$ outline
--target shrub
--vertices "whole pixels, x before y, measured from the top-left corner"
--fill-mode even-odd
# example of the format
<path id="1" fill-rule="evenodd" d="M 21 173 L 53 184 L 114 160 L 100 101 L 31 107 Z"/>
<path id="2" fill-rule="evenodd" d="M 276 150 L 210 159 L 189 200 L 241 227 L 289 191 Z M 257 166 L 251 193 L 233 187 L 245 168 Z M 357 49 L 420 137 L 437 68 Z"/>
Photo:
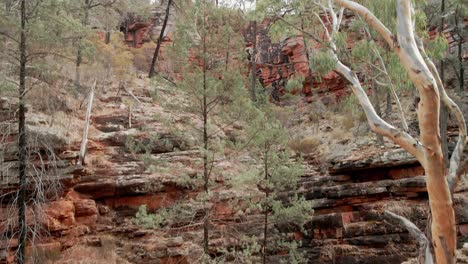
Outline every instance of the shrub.
<path id="1" fill-rule="evenodd" d="M 147 210 L 147 206 L 145 205 L 140 205 L 138 211 L 135 216 L 135 219 L 133 220 L 134 224 L 139 225 L 148 229 L 161 228 L 165 221 L 165 215 L 166 215 L 164 210 L 162 213 L 156 214 L 148 213 Z"/>
<path id="2" fill-rule="evenodd" d="M 290 140 L 288 144 L 290 148 L 294 151 L 298 153 L 306 154 L 310 154 L 316 151 L 318 146 L 320 145 L 320 141 L 318 138 L 312 137 L 306 137 L 305 138 L 301 138 L 301 139 L 297 138 Z"/>

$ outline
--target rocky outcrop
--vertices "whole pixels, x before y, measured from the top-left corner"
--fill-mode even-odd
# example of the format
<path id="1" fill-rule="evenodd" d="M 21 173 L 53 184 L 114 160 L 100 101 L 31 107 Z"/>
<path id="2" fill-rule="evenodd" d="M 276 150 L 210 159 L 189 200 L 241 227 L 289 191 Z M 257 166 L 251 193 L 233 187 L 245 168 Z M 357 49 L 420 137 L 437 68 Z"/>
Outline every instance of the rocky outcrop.
<path id="1" fill-rule="evenodd" d="M 307 244 L 313 249 L 310 254 L 320 260 L 320 263 L 374 263 L 378 262 L 399 263 L 414 255 L 416 248 L 415 240 L 409 236 L 406 230 L 402 227 L 385 218 L 381 213 L 382 209 L 387 209 L 404 215 L 418 225 L 421 230 L 425 230 L 427 213 L 427 196 L 425 185 L 424 172 L 418 163 L 401 149 L 392 149 L 364 159 L 358 153 L 353 157 L 334 163 L 330 169 L 330 176 L 312 175 L 304 179 L 304 196 L 312 201 L 315 210 L 313 220 L 306 225 L 312 232 L 304 237 Z M 454 196 L 459 236 L 462 241 L 467 234 L 464 227 L 468 224 L 464 216 L 467 211 L 465 202 L 460 201 L 466 196 L 466 186 L 460 186 Z"/>
<path id="2" fill-rule="evenodd" d="M 44 213 L 39 223 L 46 236 L 34 246 L 50 255 L 58 250 L 56 263 L 66 263 L 66 256 L 80 256 L 83 260 L 98 259 L 101 263 L 140 263 L 196 263 L 202 252 L 202 221 L 205 215 L 205 207 L 197 197 L 200 193 L 201 152 L 194 148 L 193 132 L 188 131 L 190 127 L 197 127 L 197 116 L 181 112 L 176 115 L 153 102 L 147 89 L 151 86 L 143 82 L 132 93 L 141 101 L 132 108 L 132 128 L 128 121 L 129 108 L 122 102 L 134 99 L 128 94 L 115 95 L 115 91 L 97 96 L 96 108 L 93 113 L 85 167 L 75 165 L 79 142 L 72 143 L 68 149 L 55 149 L 60 159 L 60 181 L 63 187 L 53 200 L 41 206 Z M 311 202 L 314 211 L 302 228 L 291 224 L 278 225 L 280 234 L 289 239 L 301 242 L 299 249 L 310 263 L 398 263 L 415 256 L 416 244 L 403 227 L 384 217 L 382 213 L 383 208 L 405 215 L 423 229 L 426 225 L 427 205 L 424 172 L 416 160 L 400 149 L 388 147 L 371 152 L 358 149 L 347 155 L 330 161 L 329 172 L 319 172 L 315 163 L 303 163 L 306 173 L 300 180 L 298 194 Z M 259 211 L 248 207 L 247 196 L 255 203 L 255 197 L 260 194 L 254 185 L 238 190 L 224 178 L 237 176 L 236 167 L 243 162 L 252 162 L 246 157 L 236 157 L 236 164 L 221 162 L 213 178 L 218 187 L 212 190 L 212 199 L 205 204 L 211 211 L 210 248 L 212 255 L 222 256 L 226 251 L 241 248 L 243 235 L 261 240 L 263 216 Z M 4 234 L 7 227 L 3 223 L 17 213 L 9 205 L 17 186 L 17 179 L 13 177 L 9 182 L 3 181 L 1 186 L 0 231 Z M 468 218 L 466 194 L 466 183 L 457 189 L 454 198 L 456 207 L 459 238 L 463 242 L 468 235 Z M 146 205 L 149 212 L 163 215 L 167 212 L 166 218 L 153 229 L 135 222 L 135 214 L 141 205 Z M 17 240 L 13 239 L 8 243 L 0 242 L 0 263 L 12 263 Z M 16 163 L 16 155 L 12 152 L 3 158 L 2 175 Z M 268 263 L 279 263 L 288 251 L 270 252 Z M 175 100 L 172 91 L 161 91 L 157 98 L 161 101 Z M 7 135 L 13 146 L 16 135 Z M 232 126 L 231 130 L 240 131 L 243 126 Z"/>
<path id="3" fill-rule="evenodd" d="M 310 96 L 314 94 L 324 95 L 325 94 L 333 94 L 336 98 L 351 93 L 345 90 L 347 82 L 333 71 L 319 78 L 313 68 L 309 69 L 309 59 L 314 56 L 312 50 L 321 48 L 321 44 L 313 40 L 309 36 L 307 42 L 309 46 L 305 43 L 303 35 L 290 36 L 278 42 L 273 42 L 271 38 L 267 33 L 272 23 L 282 23 L 277 21 L 275 22 L 267 19 L 260 23 L 256 23 L 257 27 L 256 32 L 254 29 L 254 23 L 249 23 L 244 32 L 244 36 L 249 54 L 253 54 L 251 50 L 255 39 L 257 44 L 257 54 L 254 59 L 257 65 L 257 77 L 264 87 L 269 87 L 273 92 L 284 93 L 284 89 L 289 79 L 299 77 L 304 78 L 302 86 L 294 88 L 293 92 L 300 92 L 306 96 Z M 452 54 L 456 52 L 457 42 L 454 38 L 453 32 L 453 28 L 445 28 L 443 34 L 449 44 L 448 51 Z M 355 17 L 351 12 L 345 12 L 343 22 L 342 28 L 348 27 Z M 349 34 L 347 41 L 347 48 L 351 49 L 354 44 L 353 34 Z M 428 32 L 431 39 L 435 38 L 438 34 L 437 28 L 433 28 Z M 323 34 L 317 34 L 315 38 L 324 40 Z M 323 22 L 328 26 L 327 19 L 322 15 Z M 465 56 L 462 60 L 467 60 Z"/>
<path id="4" fill-rule="evenodd" d="M 268 27 L 271 21 L 266 20 L 262 23 L 257 23 L 257 35 L 254 37 L 254 32 L 253 23 L 249 23 L 244 33 L 244 37 L 250 54 L 254 39 L 256 36 L 257 48 L 257 54 L 254 59 L 257 65 L 257 76 L 264 87 L 270 86 L 275 92 L 284 93 L 284 89 L 289 79 L 294 77 L 305 79 L 302 86 L 294 88 L 293 92 L 299 92 L 306 95 L 330 93 L 340 96 L 347 92 L 343 91 L 346 82 L 333 71 L 319 79 L 313 69 L 309 69 L 310 47 L 306 48 L 303 35 L 292 36 L 274 44 L 268 34 Z"/>
<path id="5" fill-rule="evenodd" d="M 159 4 L 155 6 L 150 20 L 144 20 L 132 14 L 127 14 L 126 18 L 120 27 L 120 31 L 124 33 L 124 37 L 125 43 L 129 46 L 136 48 L 141 48 L 145 42 L 154 41 L 156 42 L 159 37 L 165 15 L 167 4 L 167 0 L 161 0 Z M 164 35 L 164 39 L 161 41 L 166 41 L 170 39 L 170 36 L 175 29 L 175 11 L 174 7 L 170 7 L 170 14 Z"/>

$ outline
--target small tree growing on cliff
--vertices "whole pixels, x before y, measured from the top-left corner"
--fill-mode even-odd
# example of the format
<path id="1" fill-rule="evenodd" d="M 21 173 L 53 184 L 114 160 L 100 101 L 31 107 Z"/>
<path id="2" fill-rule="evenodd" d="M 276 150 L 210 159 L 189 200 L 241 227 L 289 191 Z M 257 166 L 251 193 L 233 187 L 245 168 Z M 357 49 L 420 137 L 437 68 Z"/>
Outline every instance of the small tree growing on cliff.
<path id="1" fill-rule="evenodd" d="M 18 119 L 18 182 L 14 181 L 18 188 L 12 200 L 17 206 L 17 217 L 9 215 L 8 223 L 3 223 L 6 228 L 18 229 L 18 240 L 17 261 L 22 264 L 26 262 L 26 247 L 29 242 L 34 240 L 37 234 L 34 226 L 28 226 L 26 215 L 27 206 L 40 212 L 44 202 L 47 198 L 44 189 L 57 186 L 51 174 L 55 165 L 55 157 L 53 149 L 47 145 L 51 142 L 36 142 L 28 133 L 26 122 L 26 99 L 29 91 L 40 85 L 48 87 L 47 72 L 51 67 L 46 57 L 67 58 L 67 49 L 63 45 L 74 38 L 75 30 L 79 30 L 76 21 L 65 13 L 66 1 L 60 4 L 55 1 L 32 1 L 21 0 L 14 3 L 0 6 L 0 40 L 3 46 L 0 52 L 7 54 L 7 60 L 1 62 L 9 66 L 1 69 L 14 69 L 6 73 L 10 82 L 18 87 L 19 108 L 17 113 Z M 49 176 L 48 187 L 43 182 L 45 175 Z M 48 156 L 48 165 L 44 164 L 43 155 Z M 2 198 L 11 198 L 11 193 L 6 193 Z M 39 157 L 39 161 L 32 162 L 33 157 Z M 17 219 L 18 223 L 11 223 L 11 219 Z M 34 215 L 31 223 L 38 221 Z M 37 149 L 41 147 L 45 147 L 41 151 Z"/>
<path id="2" fill-rule="evenodd" d="M 302 231 L 302 226 L 309 218 L 313 211 L 310 203 L 299 197 L 296 192 L 298 187 L 298 181 L 303 174 L 300 161 L 294 160 L 290 157 L 288 148 L 286 148 L 288 139 L 287 132 L 279 120 L 275 117 L 270 105 L 267 103 L 260 107 L 259 115 L 251 122 L 249 127 L 250 133 L 254 135 L 250 148 L 253 152 L 258 154 L 258 160 L 261 165 L 256 173 L 259 176 L 254 180 L 260 191 L 264 193 L 264 196 L 259 204 L 262 210 L 263 218 L 262 259 L 263 264 L 268 263 L 268 257 L 271 252 L 277 252 L 285 247 L 289 252 L 289 259 L 286 263 L 304 263 L 302 256 L 295 251 L 295 241 L 286 241 L 280 236 L 279 229 L 294 229 Z M 277 239 L 270 239 L 273 237 Z"/>
<path id="3" fill-rule="evenodd" d="M 456 237 L 456 224 L 451 193 L 454 189 L 462 172 L 463 153 L 466 143 L 466 124 L 461 110 L 448 96 L 434 64 L 425 51 L 422 41 L 417 37 L 416 23 L 419 17 L 415 13 L 410 0 L 387 1 L 384 9 L 380 3 L 368 3 L 370 9 L 353 1 L 345 0 L 335 0 L 336 6 L 329 1 L 314 1 L 322 14 L 327 14 L 327 22 L 323 21 L 319 14 L 315 13 L 324 30 L 325 43 L 329 57 L 333 62 L 333 69 L 339 73 L 351 83 L 352 89 L 365 113 L 372 130 L 386 137 L 413 155 L 421 164 L 425 170 L 427 188 L 431 213 L 431 243 L 426 238 L 414 225 L 410 226 L 409 221 L 401 221 L 410 230 L 419 234 L 418 238 L 423 250 L 425 263 L 432 263 L 433 259 L 429 248 L 431 244 L 434 250 L 436 263 L 455 263 Z M 420 142 L 409 134 L 389 124 L 377 115 L 357 75 L 347 66 L 341 62 L 336 45 L 345 8 L 350 10 L 362 17 L 365 21 L 399 59 L 419 93 L 420 98 L 417 111 L 418 115 L 420 132 Z M 445 162 L 442 151 L 439 124 L 439 116 L 441 101 L 456 118 L 459 128 L 459 135 L 457 144 L 451 156 L 449 164 Z M 389 21 L 382 22 L 378 17 L 382 12 L 393 12 L 396 8 L 395 33 L 386 25 Z M 337 5 L 340 11 L 335 11 Z"/>
<path id="4" fill-rule="evenodd" d="M 200 132 L 200 148 L 202 155 L 202 176 L 204 196 L 202 200 L 204 207 L 203 232 L 203 247 L 205 256 L 209 256 L 210 210 L 209 206 L 210 192 L 212 183 L 211 177 L 216 168 L 217 162 L 223 143 L 220 137 L 224 128 L 241 119 L 247 106 L 245 98 L 244 83 L 239 68 L 235 66 L 242 57 L 242 53 L 235 45 L 240 37 L 232 28 L 235 23 L 235 17 L 231 9 L 216 8 L 211 1 L 201 0 L 187 4 L 186 12 L 178 16 L 177 26 L 174 38 L 174 45 L 171 52 L 173 60 L 183 80 L 178 83 L 178 87 L 185 90 L 189 96 L 188 108 L 201 119 L 201 124 L 194 127 Z"/>
<path id="5" fill-rule="evenodd" d="M 81 26 L 86 30 L 80 32 L 78 40 L 76 44 L 76 50 L 75 73 L 75 83 L 76 89 L 80 89 L 81 83 L 81 65 L 83 62 L 83 60 L 85 49 L 89 44 L 87 37 L 90 24 L 91 12 L 94 9 L 101 7 L 108 8 L 115 4 L 116 4 L 117 0 L 81 0 L 74 2 L 69 4 L 77 4 L 77 16 L 81 22 Z"/>

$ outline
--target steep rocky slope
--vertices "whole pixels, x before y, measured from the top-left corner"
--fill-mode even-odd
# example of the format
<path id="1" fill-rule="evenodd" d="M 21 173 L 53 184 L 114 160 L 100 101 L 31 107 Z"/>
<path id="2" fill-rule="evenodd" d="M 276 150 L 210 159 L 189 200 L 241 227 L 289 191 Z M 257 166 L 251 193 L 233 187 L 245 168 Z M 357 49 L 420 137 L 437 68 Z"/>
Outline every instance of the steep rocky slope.
<path id="1" fill-rule="evenodd" d="M 66 103 L 65 110 L 53 117 L 33 107 L 28 108 L 28 126 L 35 152 L 33 163 L 44 164 L 45 172 L 29 171 L 44 183 L 43 189 L 52 200 L 40 206 L 41 210 L 27 212 L 31 228 L 38 221 L 40 239 L 28 249 L 31 254 L 37 254 L 39 263 L 199 263 L 202 252 L 202 223 L 204 208 L 197 198 L 201 191 L 199 182 L 201 153 L 197 147 L 196 129 L 202 124 L 198 117 L 184 110 L 186 96 L 164 80 L 155 85 L 140 76 L 124 91 L 115 83 L 100 84 L 94 104 L 86 163 L 83 167 L 76 164 L 85 111 L 75 98 Z M 416 244 L 403 227 L 384 217 L 381 210 L 387 209 L 406 216 L 424 230 L 428 212 L 423 170 L 416 160 L 388 142 L 377 146 L 374 137 L 353 126 L 362 121 L 354 120 L 346 132 L 340 123 L 351 117 L 342 114 L 337 118 L 313 108 L 302 107 L 304 102 L 300 100 L 287 114 L 285 107 L 278 110 L 288 122 L 292 137 L 314 135 L 322 146 L 308 154 L 301 165 L 305 168 L 298 192 L 312 203 L 314 212 L 310 212 L 310 220 L 302 227 L 290 225 L 278 227 L 289 239 L 300 242 L 299 251 L 305 255 L 309 263 L 399 263 L 416 255 Z M 226 249 L 231 251 L 227 262 L 244 263 L 236 255 L 244 245 L 243 236 L 262 238 L 262 215 L 247 205 L 247 198 L 254 202 L 259 193 L 256 186 L 235 186 L 233 180 L 254 161 L 246 151 L 220 163 L 214 177 L 217 186 L 208 205 L 212 210 L 210 244 L 213 256 L 226 255 Z M 332 93 L 337 97 L 347 94 L 345 82 L 333 71 L 318 83 L 313 72 L 309 72 L 302 36 L 294 36 L 274 44 L 266 34 L 265 25 L 261 25 L 256 36 L 260 51 L 255 59 L 259 66 L 257 74 L 263 85 L 281 88 L 292 75 L 306 77 L 301 92 L 306 95 L 312 95 L 312 87 L 321 95 Z M 16 122 L 16 101 L 11 98 L 0 98 L 1 143 L 0 158 L 0 232 L 3 238 L 11 235 L 8 230 L 15 230 L 16 210 L 10 207 L 17 185 Z M 457 188 L 454 198 L 456 206 L 459 242 L 460 247 L 468 240 L 467 186 L 465 182 Z M 151 23 L 131 21 L 125 29 L 125 42 L 138 48 L 160 30 Z M 135 215 L 141 205 L 165 217 L 155 229 L 136 222 Z M 0 263 L 13 263 L 18 239 L 0 240 Z M 216 125 L 223 130 L 221 137 L 230 141 L 242 135 L 243 123 L 224 127 L 221 121 Z M 287 251 L 270 252 L 269 263 L 280 263 Z M 247 47 L 252 41 L 251 26 L 245 33 Z M 52 157 L 47 149 L 53 149 L 58 156 Z M 253 255 L 250 260 L 258 263 L 258 256 Z M 466 258 L 460 255 L 460 263 L 467 263 Z M 467 106 L 468 96 L 461 101 Z M 62 93 L 62 98 L 72 97 Z"/>
<path id="2" fill-rule="evenodd" d="M 62 188 L 59 197 L 43 206 L 44 210 L 40 223 L 49 234 L 35 246 L 35 252 L 41 256 L 41 263 L 197 263 L 202 253 L 202 228 L 203 208 L 196 198 L 200 191 L 197 179 L 200 172 L 200 153 L 196 147 L 195 127 L 201 123 L 195 115 L 182 111 L 174 112 L 168 103 L 182 105 L 186 103 L 183 94 L 167 84 L 152 86 L 144 79 L 137 79 L 130 89 L 139 102 L 127 92 L 117 89 L 117 85 L 110 84 L 99 92 L 94 104 L 86 164 L 82 166 L 75 165 L 83 121 L 72 120 L 84 115 L 84 109 L 66 116 L 75 124 L 68 127 L 51 126 L 42 114 L 29 111 L 29 131 L 37 135 L 37 142 L 46 141 L 59 153 L 60 162 L 59 171 L 51 181 L 61 180 Z M 314 211 L 303 228 L 291 226 L 279 227 L 280 231 L 301 243 L 299 250 L 304 253 L 310 263 L 398 263 L 415 256 L 416 245 L 405 229 L 382 216 L 383 208 L 404 214 L 423 229 L 427 215 L 427 197 L 422 169 L 416 161 L 400 149 L 388 144 L 381 148 L 363 144 L 327 161 L 317 159 L 316 155 L 308 155 L 303 164 L 306 171 L 300 182 L 299 192 L 313 204 Z M 238 188 L 231 182 L 252 160 L 246 152 L 220 164 L 214 178 L 218 185 L 209 204 L 212 210 L 212 230 L 210 244 L 214 255 L 223 254 L 224 249 L 237 249 L 242 246 L 242 234 L 261 238 L 262 217 L 258 211 L 248 209 L 243 199 L 260 194 L 254 185 Z M 8 135 L 8 146 L 3 153 L 1 194 L 2 201 L 0 230 L 5 231 L 5 223 L 17 216 L 7 206 L 12 197 L 10 192 L 16 189 L 15 179 L 14 120 L 15 105 L 11 99 L 2 99 L 2 111 L 13 130 Z M 135 223 L 135 214 L 141 205 L 146 205 L 150 212 L 169 207 L 172 213 L 161 227 L 150 229 Z M 467 188 L 466 183 L 458 187 L 455 197 L 460 247 L 468 236 Z M 16 239 L 0 243 L 0 263 L 12 263 Z M 243 131 L 242 124 L 224 128 L 223 138 Z M 285 252 L 272 252 L 268 263 L 279 263 Z M 318 129 L 324 133 L 331 128 L 323 123 Z M 54 133 L 59 128 L 64 130 L 62 134 Z M 229 262 L 240 262 L 233 256 Z"/>

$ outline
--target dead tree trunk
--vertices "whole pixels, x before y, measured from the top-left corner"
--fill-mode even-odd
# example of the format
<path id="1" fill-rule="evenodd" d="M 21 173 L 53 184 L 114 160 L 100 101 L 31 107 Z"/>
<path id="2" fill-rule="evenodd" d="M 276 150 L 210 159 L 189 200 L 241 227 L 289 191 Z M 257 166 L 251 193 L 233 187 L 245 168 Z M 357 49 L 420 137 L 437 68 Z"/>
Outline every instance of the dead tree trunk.
<path id="1" fill-rule="evenodd" d="M 96 81 L 94 81 L 94 83 L 91 89 L 88 100 L 86 115 L 85 120 L 85 124 L 83 130 L 83 135 L 82 142 L 80 148 L 79 158 L 77 164 L 80 165 L 84 165 L 85 157 L 86 153 L 86 149 L 88 138 L 88 133 L 90 121 L 91 112 L 94 95 L 95 85 L 96 87 Z"/>
<path id="2" fill-rule="evenodd" d="M 154 53 L 149 71 L 149 78 L 153 78 L 155 74 L 155 66 L 158 58 L 159 52 L 164 34 L 166 28 L 170 13 L 170 9 L 172 2 L 172 0 L 168 0 L 168 4 L 167 4 L 165 16 L 160 33 L 159 37 L 157 41 L 157 45 Z"/>

